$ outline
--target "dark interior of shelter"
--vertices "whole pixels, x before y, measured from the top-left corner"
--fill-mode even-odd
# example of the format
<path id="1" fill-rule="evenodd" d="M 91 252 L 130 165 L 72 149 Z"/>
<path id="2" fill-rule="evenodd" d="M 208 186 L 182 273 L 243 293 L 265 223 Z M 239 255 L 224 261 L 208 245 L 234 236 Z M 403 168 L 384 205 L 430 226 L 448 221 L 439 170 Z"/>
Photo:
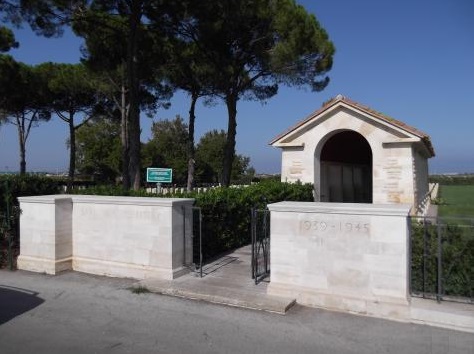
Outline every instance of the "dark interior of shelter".
<path id="1" fill-rule="evenodd" d="M 353 131 L 343 131 L 332 136 L 325 144 L 322 149 L 320 158 L 321 164 L 321 201 L 334 202 L 372 203 L 372 152 L 370 146 L 364 137 L 358 133 Z"/>

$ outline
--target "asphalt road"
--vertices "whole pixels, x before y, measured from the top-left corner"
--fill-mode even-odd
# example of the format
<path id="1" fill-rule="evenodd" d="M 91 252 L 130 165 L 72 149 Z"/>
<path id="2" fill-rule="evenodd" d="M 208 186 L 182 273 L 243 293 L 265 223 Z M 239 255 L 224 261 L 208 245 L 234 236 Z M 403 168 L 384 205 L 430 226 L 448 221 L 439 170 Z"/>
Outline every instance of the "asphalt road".
<path id="1" fill-rule="evenodd" d="M 412 353 L 461 353 L 474 354 L 474 335 L 465 333 L 425 326 L 401 323 L 296 306 L 285 316 L 151 294 L 134 294 L 128 288 L 133 284 L 132 280 L 100 277 L 71 272 L 50 276 L 19 271 L 15 272 L 0 270 L 0 353 L 232 353 Z"/>

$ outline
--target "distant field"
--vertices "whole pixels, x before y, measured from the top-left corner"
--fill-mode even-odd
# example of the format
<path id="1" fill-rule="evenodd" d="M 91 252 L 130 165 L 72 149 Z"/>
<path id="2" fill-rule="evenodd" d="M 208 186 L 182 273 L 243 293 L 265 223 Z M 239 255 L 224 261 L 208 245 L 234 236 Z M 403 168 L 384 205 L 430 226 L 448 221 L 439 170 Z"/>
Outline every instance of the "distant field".
<path id="1" fill-rule="evenodd" d="M 439 205 L 439 214 L 442 216 L 461 216 L 470 217 L 474 218 L 474 185 L 440 185 L 440 193 L 439 197 L 447 204 L 445 205 Z"/>

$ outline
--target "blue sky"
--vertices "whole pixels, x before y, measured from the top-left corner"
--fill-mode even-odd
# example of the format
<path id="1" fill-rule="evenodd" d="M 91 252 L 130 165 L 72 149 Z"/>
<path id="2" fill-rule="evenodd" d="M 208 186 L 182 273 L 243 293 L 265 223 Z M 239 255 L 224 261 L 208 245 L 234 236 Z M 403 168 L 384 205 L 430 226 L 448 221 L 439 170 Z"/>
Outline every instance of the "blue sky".
<path id="1" fill-rule="evenodd" d="M 474 172 L 474 20 L 474 2 L 470 0 L 357 0 L 322 1 L 300 0 L 301 4 L 310 12 L 314 13 L 335 44 L 336 53 L 329 86 L 321 93 L 281 87 L 277 96 L 264 103 L 241 101 L 238 106 L 237 152 L 251 157 L 251 162 L 258 172 L 279 173 L 281 161 L 280 151 L 267 145 L 272 138 L 320 107 L 323 102 L 336 95 L 341 94 L 422 130 L 431 136 L 437 156 L 430 160 L 430 173 L 463 172 Z M 67 125 L 55 117 L 52 121 L 32 130 L 27 147 L 27 171 L 62 171 L 68 168 L 68 152 L 66 148 Z M 77 62 L 80 57 L 81 40 L 68 33 L 58 39 L 46 39 L 36 36 L 26 28 L 15 32 L 21 47 L 9 53 L 19 60 L 33 65 L 46 61 L 65 62 Z M 19 164 L 17 133 L 14 126 L 2 126 L 0 130 L 0 170 L 17 171 Z M 198 137 L 210 129 L 227 129 L 227 115 L 224 105 L 219 101 L 213 108 L 199 105 L 197 112 L 196 133 Z M 160 110 L 154 120 L 173 118 L 178 114 L 186 118 L 190 99 L 185 94 L 175 93 L 170 110 Z M 142 142 L 150 138 L 151 119 L 142 117 Z"/>

